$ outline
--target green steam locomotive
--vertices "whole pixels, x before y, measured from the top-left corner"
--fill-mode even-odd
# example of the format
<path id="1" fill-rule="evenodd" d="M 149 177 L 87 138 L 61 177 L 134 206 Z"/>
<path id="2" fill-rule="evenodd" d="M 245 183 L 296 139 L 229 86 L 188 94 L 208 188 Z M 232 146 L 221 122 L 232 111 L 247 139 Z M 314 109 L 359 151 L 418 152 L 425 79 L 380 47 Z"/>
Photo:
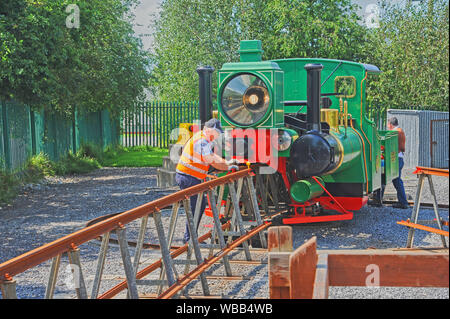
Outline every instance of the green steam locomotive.
<path id="1" fill-rule="evenodd" d="M 258 169 L 256 181 L 260 203 L 264 211 L 268 212 L 272 206 L 276 210 L 283 206 L 288 209 L 281 217 L 284 224 L 320 222 L 353 219 L 353 213 L 367 204 L 369 195 L 398 176 L 398 145 L 396 132 L 378 130 L 374 121 L 369 118 L 366 91 L 368 76 L 382 72 L 376 66 L 342 60 L 298 58 L 263 61 L 261 41 L 247 40 L 240 43 L 240 62 L 225 63 L 218 72 L 218 89 L 217 94 L 218 116 L 225 131 L 225 155 L 240 162 L 249 162 Z"/>

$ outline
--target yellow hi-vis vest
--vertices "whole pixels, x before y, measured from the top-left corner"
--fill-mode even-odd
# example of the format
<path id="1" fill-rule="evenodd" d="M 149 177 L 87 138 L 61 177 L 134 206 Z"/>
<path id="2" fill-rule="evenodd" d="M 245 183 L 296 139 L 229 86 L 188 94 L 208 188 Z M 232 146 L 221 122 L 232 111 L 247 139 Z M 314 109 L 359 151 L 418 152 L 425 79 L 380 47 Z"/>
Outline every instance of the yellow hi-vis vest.
<path id="1" fill-rule="evenodd" d="M 205 178 L 208 172 L 209 168 L 209 164 L 204 161 L 202 154 L 198 153 L 194 150 L 194 144 L 198 141 L 202 139 L 206 139 L 202 131 L 200 131 L 192 136 L 192 138 L 184 145 L 183 151 L 176 168 L 177 172 L 192 176 L 196 178 L 201 180 Z"/>

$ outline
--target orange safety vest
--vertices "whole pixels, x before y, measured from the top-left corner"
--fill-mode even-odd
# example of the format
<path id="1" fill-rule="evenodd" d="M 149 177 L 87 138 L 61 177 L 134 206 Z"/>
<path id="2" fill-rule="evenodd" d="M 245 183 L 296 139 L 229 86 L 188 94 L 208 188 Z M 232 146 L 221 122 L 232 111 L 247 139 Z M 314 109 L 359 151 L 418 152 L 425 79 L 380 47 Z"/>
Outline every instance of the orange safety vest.
<path id="1" fill-rule="evenodd" d="M 194 150 L 194 144 L 198 141 L 202 139 L 206 139 L 202 131 L 200 131 L 192 136 L 192 137 L 185 145 L 182 153 L 176 168 L 177 172 L 192 176 L 199 179 L 204 179 L 207 175 L 209 168 L 209 164 L 205 162 L 202 154 L 198 153 Z"/>

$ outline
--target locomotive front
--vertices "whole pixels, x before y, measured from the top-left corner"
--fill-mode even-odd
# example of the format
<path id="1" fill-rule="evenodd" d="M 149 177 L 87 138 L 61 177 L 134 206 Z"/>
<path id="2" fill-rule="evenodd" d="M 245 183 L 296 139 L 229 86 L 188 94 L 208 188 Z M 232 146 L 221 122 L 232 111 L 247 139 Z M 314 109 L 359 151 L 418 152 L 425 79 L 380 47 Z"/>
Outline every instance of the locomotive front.
<path id="1" fill-rule="evenodd" d="M 258 167 L 258 178 L 268 180 L 258 183 L 261 203 L 268 207 L 268 200 L 277 207 L 282 200 L 291 208 L 289 217 L 283 220 L 285 224 L 351 219 L 353 215 L 350 211 L 360 209 L 367 201 L 369 192 L 380 187 L 381 171 L 375 166 L 375 174 L 368 166 L 373 156 L 379 155 L 380 141 L 368 140 L 363 124 L 357 120 L 357 112 L 363 112 L 361 91 L 361 105 L 355 107 L 352 98 L 356 97 L 356 79 L 352 92 L 343 93 L 335 91 L 323 93 L 321 87 L 340 68 L 347 72 L 342 61 L 294 59 L 262 61 L 261 41 L 241 41 L 239 63 L 225 63 L 218 73 L 218 115 L 225 130 L 225 144 L 226 156 L 242 162 L 249 162 Z M 324 82 L 320 81 L 324 63 L 332 71 Z"/>

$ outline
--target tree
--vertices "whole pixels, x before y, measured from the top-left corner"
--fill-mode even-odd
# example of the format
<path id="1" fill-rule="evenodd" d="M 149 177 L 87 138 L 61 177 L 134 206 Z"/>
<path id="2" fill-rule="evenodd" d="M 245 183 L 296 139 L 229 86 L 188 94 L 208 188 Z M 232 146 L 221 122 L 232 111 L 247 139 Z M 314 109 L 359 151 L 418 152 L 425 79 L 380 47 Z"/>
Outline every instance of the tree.
<path id="1" fill-rule="evenodd" d="M 373 103 L 381 105 L 385 108 L 408 108 L 449 111 L 449 3 L 445 0 L 429 0 L 418 4 L 407 3 L 404 7 L 385 4 L 381 4 L 383 14 L 380 20 L 380 28 L 369 31 L 368 38 L 363 53 L 367 62 L 375 64 L 384 72 L 369 83 L 368 94 Z"/>
<path id="2" fill-rule="evenodd" d="M 336 58 L 351 60 L 356 58 L 361 48 L 365 28 L 358 24 L 356 9 L 349 0 L 231 0 L 227 1 L 211 0 L 166 0 L 162 2 L 160 18 L 153 26 L 155 33 L 155 51 L 152 56 L 153 69 L 150 85 L 156 98 L 172 100 L 190 100 L 198 98 L 198 79 L 195 70 L 200 65 L 212 65 L 217 71 L 224 62 L 239 61 L 239 40 L 258 39 L 263 43 L 264 59 L 299 57 L 313 57 Z"/>
<path id="3" fill-rule="evenodd" d="M 44 109 L 71 117 L 75 108 L 81 112 L 109 109 L 113 114 L 118 114 L 123 109 L 142 99 L 149 75 L 149 59 L 139 39 L 135 37 L 132 28 L 130 11 L 136 0 L 91 0 L 77 1 L 74 8 L 73 1 L 29 0 L 1 0 L 0 5 L 0 99 L 13 99 L 37 110 Z M 76 14 L 79 9 L 79 25 L 75 24 Z"/>
<path id="4" fill-rule="evenodd" d="M 260 37 L 264 39 L 266 53 L 269 58 L 317 57 L 334 59 L 356 60 L 362 47 L 362 40 L 366 28 L 357 23 L 359 19 L 356 13 L 357 6 L 348 1 L 325 0 L 317 1 L 295 1 L 273 0 L 268 2 L 260 19 L 265 27 Z"/>

